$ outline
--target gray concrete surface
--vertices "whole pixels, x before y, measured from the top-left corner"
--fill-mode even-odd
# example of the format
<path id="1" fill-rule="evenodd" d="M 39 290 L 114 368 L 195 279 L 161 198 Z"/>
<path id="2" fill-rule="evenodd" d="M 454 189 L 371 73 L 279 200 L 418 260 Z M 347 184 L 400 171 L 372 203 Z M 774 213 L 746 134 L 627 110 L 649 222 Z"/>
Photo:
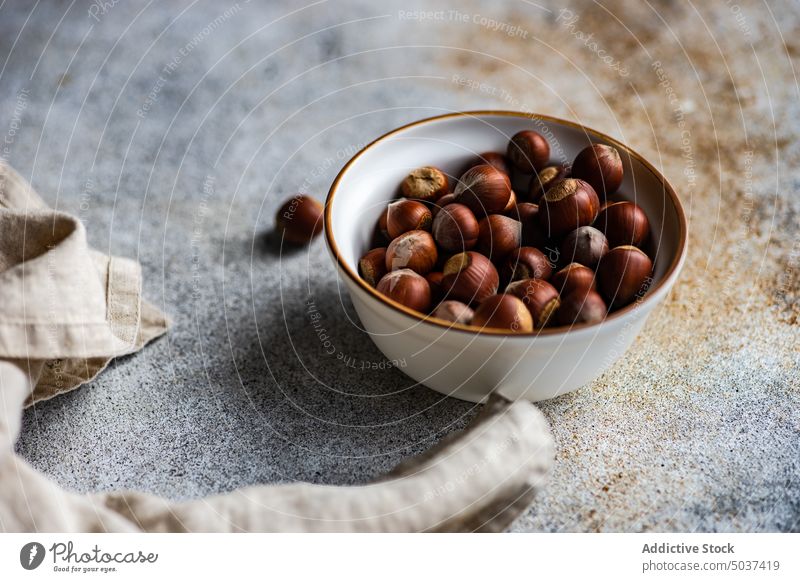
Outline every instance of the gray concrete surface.
<path id="1" fill-rule="evenodd" d="M 340 166 L 359 145 L 404 122 L 447 111 L 474 108 L 528 109 L 578 120 L 618 137 L 653 160 L 678 187 L 691 217 L 691 252 L 683 277 L 624 360 L 587 388 L 542 405 L 557 438 L 558 461 L 545 495 L 513 528 L 528 531 L 771 531 L 800 529 L 800 399 L 797 292 L 800 281 L 800 173 L 797 15 L 790 2 L 603 2 L 602 6 L 551 2 L 404 2 L 323 2 L 307 6 L 286 2 L 10 2 L 0 4 L 0 112 L 1 152 L 51 204 L 82 217 L 95 247 L 143 262 L 146 296 L 174 317 L 174 330 L 139 354 L 115 362 L 96 382 L 26 411 L 18 452 L 61 485 L 78 492 L 136 488 L 182 500 L 251 484 L 301 480 L 337 484 L 363 483 L 469 421 L 476 408 L 415 385 L 397 369 L 381 368 L 382 356 L 361 331 L 347 295 L 338 283 L 320 239 L 307 249 L 281 255 L 266 235 L 280 200 L 300 189 L 322 198 Z M 319 312 L 336 354 L 327 354 L 309 318 L 309 300 Z M 442 11 L 421 22 L 412 12 L 419 9 Z"/>

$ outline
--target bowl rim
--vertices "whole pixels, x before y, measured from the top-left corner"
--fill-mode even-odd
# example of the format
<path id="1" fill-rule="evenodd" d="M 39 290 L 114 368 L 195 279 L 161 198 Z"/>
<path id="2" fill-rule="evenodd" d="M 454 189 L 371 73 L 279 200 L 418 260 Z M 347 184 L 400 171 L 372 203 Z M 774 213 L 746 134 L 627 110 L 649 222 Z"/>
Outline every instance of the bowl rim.
<path id="1" fill-rule="evenodd" d="M 454 331 L 478 335 L 504 336 L 510 338 L 526 338 L 559 335 L 602 326 L 611 321 L 622 318 L 649 302 L 658 301 L 657 297 L 672 284 L 679 271 L 687 251 L 688 227 L 683 207 L 675 190 L 666 178 L 640 154 L 616 139 L 579 123 L 543 114 L 508 110 L 471 110 L 452 112 L 425 118 L 405 124 L 378 137 L 359 150 L 341 169 L 331 185 L 325 203 L 324 218 L 325 240 L 339 270 L 370 296 L 390 308 L 417 321 Z M 414 127 L 453 118 L 482 116 L 501 116 L 543 120 L 581 130 L 595 138 L 612 145 L 638 161 L 661 182 L 670 199 L 677 214 L 679 230 L 678 250 L 673 257 L 662 279 L 647 291 L 642 298 L 614 312 L 599 322 L 575 324 L 535 330 L 523 333 L 493 328 L 478 328 L 441 319 L 414 310 L 383 295 L 361 278 L 344 260 L 333 235 L 332 222 L 332 203 L 341 181 L 354 163 L 365 153 L 378 144 L 395 135 Z"/>

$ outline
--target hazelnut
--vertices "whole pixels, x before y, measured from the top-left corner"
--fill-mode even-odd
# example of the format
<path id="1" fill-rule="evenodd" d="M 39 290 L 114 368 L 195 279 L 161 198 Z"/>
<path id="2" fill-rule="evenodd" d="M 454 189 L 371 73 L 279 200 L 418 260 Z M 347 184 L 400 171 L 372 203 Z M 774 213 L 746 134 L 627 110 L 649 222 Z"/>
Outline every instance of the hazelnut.
<path id="1" fill-rule="evenodd" d="M 596 288 L 595 277 L 595 272 L 590 268 L 578 263 L 571 263 L 566 266 L 555 273 L 550 280 L 553 285 L 559 292 L 562 296 L 571 294 L 575 292 L 593 290 Z"/>
<path id="2" fill-rule="evenodd" d="M 499 285 L 499 277 L 496 269 L 489 259 L 476 252 L 469 251 L 452 256 L 444 265 L 442 284 L 446 290 L 448 297 L 462 301 L 468 304 L 477 303 L 496 293 Z"/>
<path id="3" fill-rule="evenodd" d="M 579 263 L 589 267 L 594 268 L 602 257 L 608 252 L 609 248 L 608 242 L 604 234 L 595 228 L 588 226 L 583 226 L 567 234 L 560 247 L 562 260 Z"/>
<path id="4" fill-rule="evenodd" d="M 388 207 L 384 209 L 379 217 L 378 222 L 376 226 L 376 230 L 378 237 L 383 239 L 385 243 L 389 243 L 393 238 L 389 236 L 387 223 L 388 213 Z"/>
<path id="5" fill-rule="evenodd" d="M 276 215 L 276 223 L 278 230 L 283 233 L 283 239 L 290 243 L 297 244 L 306 244 L 323 231 L 323 216 L 324 206 L 316 200 L 306 195 L 298 194 L 283 203 Z"/>
<path id="6" fill-rule="evenodd" d="M 517 218 L 518 214 L 516 206 L 518 202 L 517 197 L 515 193 L 512 188 L 508 203 L 501 213 L 506 216 L 513 218 Z"/>
<path id="7" fill-rule="evenodd" d="M 653 265 L 649 257 L 637 247 L 627 245 L 616 247 L 610 250 L 600 262 L 597 271 L 598 285 L 601 293 L 608 300 L 612 307 L 617 308 L 629 304 L 638 296 L 642 296 L 649 286 Z"/>
<path id="8" fill-rule="evenodd" d="M 531 247 L 521 247 L 512 251 L 506 259 L 502 269 L 503 280 L 507 282 L 511 282 L 524 279 L 549 279 L 552 273 L 552 268 L 546 256 L 538 249 Z"/>
<path id="9" fill-rule="evenodd" d="M 432 313 L 434 317 L 455 323 L 469 325 L 473 319 L 474 311 L 468 306 L 460 301 L 448 300 L 439 304 Z"/>
<path id="10" fill-rule="evenodd" d="M 467 170 L 475 166 L 487 164 L 508 175 L 510 174 L 510 169 L 505 156 L 503 154 L 495 152 L 484 152 L 475 157 L 467 167 Z"/>
<path id="11" fill-rule="evenodd" d="M 607 307 L 603 299 L 596 291 L 590 290 L 578 291 L 562 297 L 560 306 L 557 313 L 557 319 L 561 325 L 570 325 L 582 323 L 596 323 L 601 321 L 606 317 L 607 311 Z"/>
<path id="12" fill-rule="evenodd" d="M 430 204 L 430 208 L 432 213 L 432 217 L 435 218 L 439 211 L 446 206 L 453 203 L 457 202 L 457 197 L 454 193 L 450 193 L 443 196 L 434 202 Z"/>
<path id="13" fill-rule="evenodd" d="M 547 190 L 551 188 L 556 182 L 570 177 L 570 169 L 563 165 L 553 165 L 544 168 L 534 175 L 531 179 L 528 191 L 528 197 L 531 202 L 538 203 Z"/>
<path id="14" fill-rule="evenodd" d="M 430 166 L 426 166 L 413 171 L 401 182 L 401 190 L 404 197 L 426 201 L 434 201 L 449 192 L 449 182 L 447 176 L 440 169 Z"/>
<path id="15" fill-rule="evenodd" d="M 381 278 L 377 286 L 378 291 L 393 300 L 407 307 L 422 312 L 427 312 L 431 304 L 431 297 L 429 285 L 426 279 L 413 271 L 405 268 L 387 273 Z"/>
<path id="16" fill-rule="evenodd" d="M 568 178 L 557 183 L 548 190 L 542 198 L 539 205 L 539 217 L 545 236 L 551 237 L 563 235 L 582 226 L 591 225 L 598 213 L 600 203 L 596 193 L 592 187 L 583 180 Z"/>
<path id="17" fill-rule="evenodd" d="M 432 218 L 431 212 L 425 204 L 416 200 L 403 199 L 390 203 L 387 209 L 387 217 L 386 221 L 387 229 L 390 239 L 394 239 L 406 232 L 413 230 L 430 230 Z"/>
<path id="18" fill-rule="evenodd" d="M 522 226 L 521 222 L 499 214 L 492 214 L 481 220 L 479 224 L 478 247 L 480 252 L 496 262 L 501 261 L 512 251 L 521 246 L 522 236 Z"/>
<path id="19" fill-rule="evenodd" d="M 445 296 L 445 291 L 442 285 L 443 273 L 439 271 L 432 271 L 424 275 L 429 284 L 431 293 L 432 302 L 435 304 L 441 301 Z"/>
<path id="20" fill-rule="evenodd" d="M 390 243 L 386 252 L 386 266 L 388 272 L 407 268 L 423 275 L 431 271 L 437 262 L 438 254 L 436 246 L 432 236 L 428 232 L 420 230 L 413 230 L 401 235 Z"/>
<path id="21" fill-rule="evenodd" d="M 385 262 L 386 248 L 376 248 L 371 250 L 362 257 L 359 262 L 359 272 L 362 278 L 369 284 L 374 287 L 387 272 Z"/>
<path id="22" fill-rule="evenodd" d="M 546 139 L 540 134 L 534 131 L 529 130 L 525 130 L 517 133 L 512 137 L 508 145 L 507 152 L 507 157 L 516 168 L 523 173 L 530 174 L 542 168 L 547 164 L 550 154 L 550 147 Z"/>
<path id="23" fill-rule="evenodd" d="M 451 252 L 462 252 L 475 246 L 478 238 L 479 230 L 478 222 L 471 210 L 465 204 L 453 203 L 443 207 L 433 220 L 432 233 L 435 240 L 443 250 Z"/>
<path id="24" fill-rule="evenodd" d="M 540 279 L 525 279 L 513 282 L 507 286 L 506 292 L 521 299 L 528 309 L 533 319 L 534 327 L 540 329 L 546 326 L 560 305 L 559 292 L 549 283 Z"/>
<path id="25" fill-rule="evenodd" d="M 511 187 L 509 177 L 504 173 L 489 165 L 477 165 L 463 174 L 455 190 L 458 202 L 467 206 L 477 215 L 486 215 L 503 211 L 506 207 L 511 195 Z"/>
<path id="26" fill-rule="evenodd" d="M 594 188 L 600 198 L 604 199 L 618 190 L 623 180 L 623 166 L 619 153 L 614 147 L 603 144 L 594 144 L 582 150 L 578 155 L 572 165 L 572 177 L 584 180 Z"/>
<path id="27" fill-rule="evenodd" d="M 607 204 L 603 210 L 599 213 L 594 225 L 604 233 L 612 247 L 626 245 L 641 246 L 648 238 L 650 231 L 649 222 L 645 213 L 640 207 L 632 202 L 622 201 Z"/>
<path id="28" fill-rule="evenodd" d="M 508 330 L 513 332 L 526 333 L 533 331 L 533 321 L 530 313 L 523 302 L 515 296 L 506 294 L 492 295 L 484 300 L 474 312 L 471 325 L 478 327 Z"/>

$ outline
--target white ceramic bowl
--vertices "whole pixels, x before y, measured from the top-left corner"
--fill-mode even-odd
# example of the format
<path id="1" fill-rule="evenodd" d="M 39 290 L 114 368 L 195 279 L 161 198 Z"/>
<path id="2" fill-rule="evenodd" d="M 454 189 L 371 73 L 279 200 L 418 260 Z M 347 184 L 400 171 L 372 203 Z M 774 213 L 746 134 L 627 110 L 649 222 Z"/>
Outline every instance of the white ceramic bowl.
<path id="1" fill-rule="evenodd" d="M 546 116 L 504 111 L 478 111 L 444 115 L 408 124 L 377 139 L 354 156 L 335 179 L 328 196 L 325 215 L 326 240 L 333 259 L 366 331 L 382 352 L 414 380 L 444 394 L 477 403 L 494 390 L 511 399 L 544 400 L 577 389 L 599 376 L 627 350 L 651 313 L 672 287 L 686 258 L 687 224 L 676 192 L 653 166 L 626 146 L 609 137 L 575 123 Z M 358 260 L 369 248 L 375 223 L 388 202 L 396 196 L 400 182 L 414 168 L 432 164 L 455 176 L 470 158 L 483 151 L 504 151 L 511 135 L 523 129 L 533 129 L 546 136 L 551 145 L 551 159 L 569 162 L 591 141 L 614 145 L 623 156 L 625 179 L 615 199 L 632 199 L 644 209 L 651 223 L 654 264 L 653 284 L 641 300 L 613 313 L 601 323 L 549 328 L 530 334 L 510 334 L 496 330 L 478 330 L 424 316 L 380 294 L 358 276 Z"/>

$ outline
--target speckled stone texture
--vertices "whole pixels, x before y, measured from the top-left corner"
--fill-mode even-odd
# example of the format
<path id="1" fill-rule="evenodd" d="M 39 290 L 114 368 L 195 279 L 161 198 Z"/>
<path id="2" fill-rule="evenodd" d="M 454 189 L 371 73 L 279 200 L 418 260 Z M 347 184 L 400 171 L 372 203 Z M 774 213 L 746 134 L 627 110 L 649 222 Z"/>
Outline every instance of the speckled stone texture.
<path id="1" fill-rule="evenodd" d="M 362 331 L 346 293 L 338 282 L 321 240 L 299 251 L 281 253 L 268 232 L 280 200 L 301 189 L 322 199 L 338 169 L 359 146 L 399 124 L 448 111 L 481 108 L 525 109 L 573 119 L 620 138 L 660 166 L 682 195 L 690 220 L 690 253 L 682 278 L 625 358 L 589 387 L 541 405 L 557 438 L 557 465 L 545 493 L 513 529 L 529 531 L 770 531 L 800 529 L 800 306 L 800 171 L 798 69 L 800 14 L 791 2 L 604 2 L 564 5 L 554 2 L 324 2 L 305 8 L 290 2 L 4 2 L 0 8 L 0 151 L 52 205 L 82 217 L 93 245 L 106 252 L 137 258 L 143 264 L 146 296 L 174 317 L 174 330 L 139 354 L 115 362 L 95 383 L 27 410 L 17 452 L 64 487 L 82 492 L 133 488 L 183 500 L 251 484 L 301 480 L 339 485 L 365 482 L 470 421 L 476 408 L 414 385 L 400 370 L 389 367 Z M 315 309 L 324 332 L 311 324 Z"/>

